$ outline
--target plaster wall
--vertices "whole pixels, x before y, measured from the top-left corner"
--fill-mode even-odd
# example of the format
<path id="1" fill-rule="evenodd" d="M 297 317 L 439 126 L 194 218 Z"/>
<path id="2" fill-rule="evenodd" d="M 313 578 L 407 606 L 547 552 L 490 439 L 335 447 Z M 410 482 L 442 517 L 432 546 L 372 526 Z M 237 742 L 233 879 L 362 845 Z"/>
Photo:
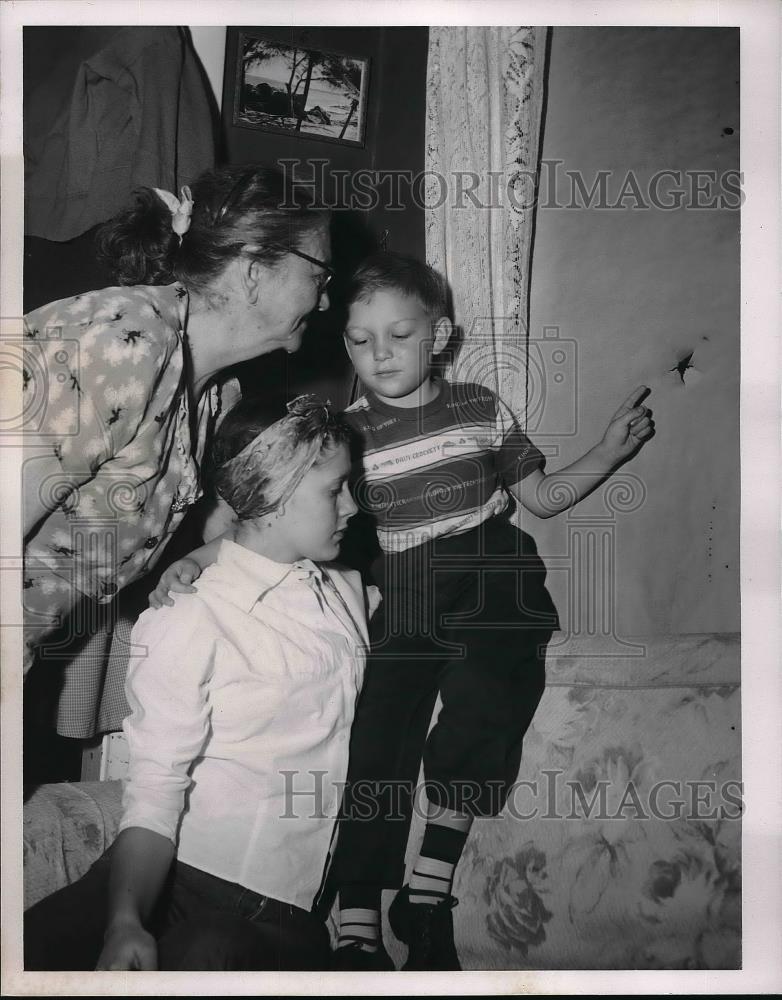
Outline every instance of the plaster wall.
<path id="1" fill-rule="evenodd" d="M 543 522 L 527 514 L 524 523 L 551 568 L 549 582 L 566 626 L 582 613 L 589 594 L 601 591 L 617 635 L 739 631 L 739 334 L 740 300 L 738 196 L 724 192 L 726 172 L 739 168 L 739 29 L 557 28 L 552 30 L 541 188 L 531 278 L 531 343 L 542 341 L 548 397 L 531 395 L 529 434 L 550 453 L 549 470 L 570 463 L 599 440 L 612 413 L 636 385 L 648 385 L 658 434 L 625 469 L 637 509 L 626 513 L 611 511 L 603 489 L 567 514 Z M 578 172 L 589 190 L 600 171 L 608 171 L 606 203 L 616 200 L 633 173 L 642 196 L 627 195 L 622 208 L 610 209 L 573 194 L 567 171 Z M 649 204 L 653 177 L 661 170 L 682 171 L 683 183 L 667 176 L 658 188 L 664 202 L 677 187 L 685 189 L 685 204 L 671 211 Z M 543 332 L 557 334 L 568 357 L 561 384 Z M 607 548 L 587 572 L 584 537 L 591 532 L 598 549 L 604 539 Z M 684 171 L 714 171 L 717 185 L 702 181 L 701 195 Z M 681 376 L 671 368 L 693 351 L 690 368 Z M 728 207 L 702 207 L 721 198 Z"/>
<path id="2" fill-rule="evenodd" d="M 214 94 L 218 109 L 222 107 L 223 77 L 225 57 L 226 26 L 190 26 L 190 30 L 193 46 L 201 61 Z"/>

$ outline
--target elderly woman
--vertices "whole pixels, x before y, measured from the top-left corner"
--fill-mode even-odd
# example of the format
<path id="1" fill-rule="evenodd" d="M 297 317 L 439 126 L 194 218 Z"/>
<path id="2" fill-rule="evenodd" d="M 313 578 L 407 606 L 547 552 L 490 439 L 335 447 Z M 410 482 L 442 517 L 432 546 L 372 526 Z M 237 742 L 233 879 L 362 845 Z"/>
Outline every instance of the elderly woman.
<path id="1" fill-rule="evenodd" d="M 120 285 L 48 304 L 25 317 L 28 345 L 25 389 L 30 410 L 40 411 L 37 437 L 28 439 L 37 451 L 26 461 L 24 487 L 26 669 L 37 646 L 46 660 L 62 666 L 70 637 L 97 629 L 99 605 L 110 604 L 120 590 L 154 566 L 188 508 L 201 495 L 200 468 L 205 445 L 220 410 L 220 371 L 275 349 L 298 350 L 309 313 L 329 306 L 326 287 L 331 276 L 328 219 L 275 169 L 243 166 L 208 172 L 177 197 L 158 189 L 137 191 L 135 205 L 112 221 L 101 234 L 101 250 L 115 270 Z M 90 736 L 103 668 L 83 657 L 66 667 L 65 690 L 70 693 L 68 709 L 61 703 L 58 729 L 63 736 Z M 68 634 L 41 646 L 64 621 Z M 73 610 L 92 616 L 86 623 Z"/>

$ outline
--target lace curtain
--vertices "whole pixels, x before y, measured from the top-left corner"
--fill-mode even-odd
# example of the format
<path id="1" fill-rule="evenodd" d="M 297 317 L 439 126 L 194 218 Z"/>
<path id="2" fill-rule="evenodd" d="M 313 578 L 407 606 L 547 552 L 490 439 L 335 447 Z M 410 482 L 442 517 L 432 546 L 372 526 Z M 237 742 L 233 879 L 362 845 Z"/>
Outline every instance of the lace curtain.
<path id="1" fill-rule="evenodd" d="M 453 379 L 479 382 L 498 392 L 524 426 L 526 413 L 529 263 L 534 213 L 535 176 L 542 109 L 547 27 L 431 27 L 430 32 L 427 89 L 426 156 L 426 245 L 428 262 L 446 276 L 453 291 L 455 317 L 464 341 L 448 373 Z"/>

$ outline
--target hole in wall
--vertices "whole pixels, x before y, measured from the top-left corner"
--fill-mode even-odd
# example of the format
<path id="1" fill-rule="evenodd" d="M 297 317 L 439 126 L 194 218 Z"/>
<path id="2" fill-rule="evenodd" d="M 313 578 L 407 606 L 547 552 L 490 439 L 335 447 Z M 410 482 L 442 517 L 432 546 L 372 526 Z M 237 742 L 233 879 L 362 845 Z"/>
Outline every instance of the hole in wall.
<path id="1" fill-rule="evenodd" d="M 668 371 L 673 372 L 677 372 L 681 380 L 682 384 L 686 384 L 685 379 L 685 374 L 687 370 L 695 367 L 690 363 L 694 355 L 693 350 L 691 352 L 679 360 L 675 366 Z"/>

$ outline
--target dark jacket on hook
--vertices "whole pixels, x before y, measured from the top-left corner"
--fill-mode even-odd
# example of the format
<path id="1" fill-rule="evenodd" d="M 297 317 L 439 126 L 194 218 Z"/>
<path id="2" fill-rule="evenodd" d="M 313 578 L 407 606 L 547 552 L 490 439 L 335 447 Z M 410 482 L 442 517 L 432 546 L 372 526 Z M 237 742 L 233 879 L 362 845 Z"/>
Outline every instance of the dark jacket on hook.
<path id="1" fill-rule="evenodd" d="M 204 74 L 185 29 L 163 26 L 93 30 L 98 48 L 85 58 L 83 48 L 77 70 L 64 54 L 52 61 L 52 73 L 25 100 L 25 234 L 55 241 L 70 240 L 111 217 L 127 203 L 131 191 L 142 184 L 174 191 L 214 164 L 214 102 Z M 84 47 L 89 44 L 89 34 L 82 39 Z"/>

